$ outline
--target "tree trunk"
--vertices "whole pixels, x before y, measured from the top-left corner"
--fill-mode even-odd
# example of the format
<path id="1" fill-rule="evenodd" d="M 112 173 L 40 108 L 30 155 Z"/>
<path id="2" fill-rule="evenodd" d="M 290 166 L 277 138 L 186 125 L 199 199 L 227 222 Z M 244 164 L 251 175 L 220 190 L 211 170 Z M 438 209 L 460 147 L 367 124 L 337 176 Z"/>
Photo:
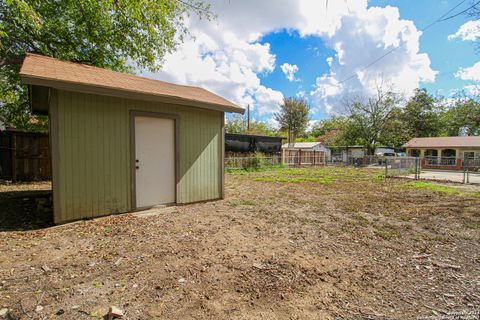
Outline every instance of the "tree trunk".
<path id="1" fill-rule="evenodd" d="M 288 133 L 288 142 L 287 140 L 288 146 L 289 148 L 293 148 L 295 143 L 296 137 L 296 133 L 292 131 L 289 130 Z"/>

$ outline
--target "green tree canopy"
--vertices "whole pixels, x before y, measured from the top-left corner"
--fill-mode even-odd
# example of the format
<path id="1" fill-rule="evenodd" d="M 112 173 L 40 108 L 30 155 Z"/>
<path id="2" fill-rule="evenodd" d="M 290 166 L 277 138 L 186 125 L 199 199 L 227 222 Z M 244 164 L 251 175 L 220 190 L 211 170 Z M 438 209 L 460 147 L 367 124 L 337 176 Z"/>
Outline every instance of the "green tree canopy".
<path id="1" fill-rule="evenodd" d="M 444 134 L 449 136 L 472 135 L 480 135 L 480 102 L 471 97 L 466 97 L 462 98 L 458 98 L 453 106 L 451 106 L 442 115 L 444 126 Z"/>
<path id="2" fill-rule="evenodd" d="M 331 118 L 322 120 L 315 124 L 310 132 L 310 135 L 314 136 L 318 142 L 319 140 L 326 145 L 340 147 L 347 146 L 355 143 L 356 137 L 352 136 L 352 126 L 350 121 L 348 117 L 342 116 L 334 116 Z"/>
<path id="3" fill-rule="evenodd" d="M 431 137 L 440 135 L 442 128 L 442 124 L 440 116 L 442 110 L 434 97 L 427 93 L 426 89 L 416 89 L 414 94 L 408 101 L 404 108 L 400 118 L 406 125 L 407 135 L 410 137 Z"/>
<path id="4" fill-rule="evenodd" d="M 225 133 L 240 134 L 262 135 L 267 136 L 278 136 L 279 132 L 277 130 L 267 123 L 262 121 L 258 121 L 254 120 L 250 122 L 250 130 L 248 130 L 246 117 L 243 115 L 237 114 L 229 117 L 226 122 L 225 127 Z"/>
<path id="5" fill-rule="evenodd" d="M 119 71 L 131 71 L 138 68 L 158 70 L 165 54 L 173 51 L 186 34 L 185 15 L 191 12 L 207 18 L 212 17 L 207 4 L 197 0 L 5 0 L 0 2 L 0 116 L 10 125 L 23 128 L 28 124 L 29 116 L 26 90 L 19 82 L 18 73 L 21 61 L 26 52 L 35 52 L 60 59 L 83 63 Z"/>
<path id="6" fill-rule="evenodd" d="M 372 154 L 377 144 L 381 141 L 382 137 L 386 132 L 393 115 L 400 102 L 401 98 L 397 94 L 390 90 L 378 88 L 376 94 L 368 98 L 362 97 L 353 97 L 346 101 L 346 109 L 349 116 L 349 125 L 347 129 L 348 136 L 356 137 L 356 141 L 362 144 L 367 150 L 368 154 Z"/>
<path id="7" fill-rule="evenodd" d="M 289 145 L 295 142 L 296 136 L 302 134 L 306 131 L 310 119 L 309 114 L 310 108 L 306 100 L 302 98 L 295 98 L 292 97 L 288 98 L 284 98 L 283 102 L 280 105 L 280 109 L 275 115 L 275 119 L 279 122 L 280 130 L 288 132 L 288 141 Z"/>

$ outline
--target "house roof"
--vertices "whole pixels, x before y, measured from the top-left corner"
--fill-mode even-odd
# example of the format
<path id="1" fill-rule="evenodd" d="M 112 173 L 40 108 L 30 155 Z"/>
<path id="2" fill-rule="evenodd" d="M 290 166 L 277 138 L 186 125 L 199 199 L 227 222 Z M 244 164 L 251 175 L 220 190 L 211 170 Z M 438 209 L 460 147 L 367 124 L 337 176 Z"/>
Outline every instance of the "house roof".
<path id="1" fill-rule="evenodd" d="M 28 53 L 25 58 L 20 71 L 20 77 L 25 84 L 56 88 L 62 90 L 66 90 L 144 100 L 158 101 L 204 108 L 227 112 L 244 113 L 243 108 L 203 88 L 170 83 L 113 71 L 105 69 L 61 60 L 36 54 Z"/>
<path id="2" fill-rule="evenodd" d="M 480 136 L 458 136 L 454 137 L 434 137 L 418 138 L 414 138 L 402 146 L 404 148 L 464 148 L 473 147 L 480 148 Z"/>
<path id="3" fill-rule="evenodd" d="M 313 148 L 318 145 L 322 145 L 322 143 L 320 142 L 295 142 L 294 147 L 292 148 L 299 149 L 306 149 Z M 282 148 L 289 148 L 288 143 L 282 145 Z"/>

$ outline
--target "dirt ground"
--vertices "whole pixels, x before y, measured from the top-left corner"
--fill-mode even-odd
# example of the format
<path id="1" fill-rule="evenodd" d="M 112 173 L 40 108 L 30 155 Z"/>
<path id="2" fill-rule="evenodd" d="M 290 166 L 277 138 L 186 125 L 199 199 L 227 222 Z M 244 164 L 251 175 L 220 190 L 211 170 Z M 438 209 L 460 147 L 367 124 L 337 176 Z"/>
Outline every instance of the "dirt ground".
<path id="1" fill-rule="evenodd" d="M 283 169 L 271 171 L 229 173 L 226 178 L 226 200 L 152 210 L 139 214 L 126 214 L 44 229 L 0 232 L 0 309 L 8 309 L 9 319 L 78 319 L 101 318 L 112 304 L 125 311 L 127 319 L 416 319 L 453 319 L 453 313 L 460 315 L 459 319 L 478 319 L 480 302 L 480 192 L 463 191 L 456 193 L 413 188 L 407 180 L 381 179 L 381 171 L 329 167 L 306 169 Z M 0 188 L 5 193 L 16 186 Z"/>

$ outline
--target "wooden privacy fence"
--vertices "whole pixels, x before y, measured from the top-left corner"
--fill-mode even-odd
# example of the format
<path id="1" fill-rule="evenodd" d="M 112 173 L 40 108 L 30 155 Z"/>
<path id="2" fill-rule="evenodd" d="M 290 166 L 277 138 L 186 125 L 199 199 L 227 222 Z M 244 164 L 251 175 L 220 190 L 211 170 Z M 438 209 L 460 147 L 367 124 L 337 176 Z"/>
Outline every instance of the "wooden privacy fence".
<path id="1" fill-rule="evenodd" d="M 306 150 L 292 149 L 284 149 L 282 155 L 282 164 L 291 166 L 314 165 L 326 165 L 325 158 L 325 152 L 323 151 Z"/>
<path id="2" fill-rule="evenodd" d="M 8 131 L 0 131 L 0 179 L 16 181 L 47 180 L 51 180 L 51 160 L 49 144 L 49 134 L 14 131 Z"/>

